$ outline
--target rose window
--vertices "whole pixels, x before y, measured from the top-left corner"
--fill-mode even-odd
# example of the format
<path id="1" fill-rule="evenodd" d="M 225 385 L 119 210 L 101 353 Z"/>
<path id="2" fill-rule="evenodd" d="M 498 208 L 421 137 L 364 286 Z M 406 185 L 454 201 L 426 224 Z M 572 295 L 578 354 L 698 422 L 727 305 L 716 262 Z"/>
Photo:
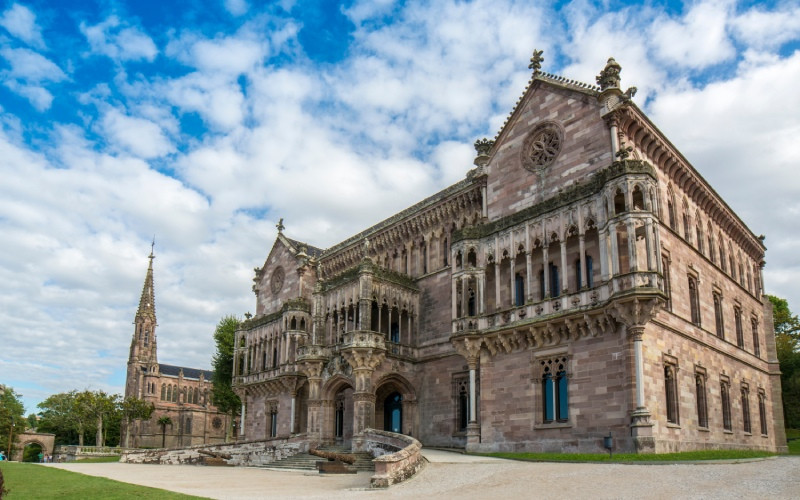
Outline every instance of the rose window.
<path id="1" fill-rule="evenodd" d="M 543 126 L 534 131 L 526 141 L 523 154 L 523 165 L 530 170 L 538 171 L 551 165 L 560 152 L 562 143 L 561 135 L 557 129 L 552 126 Z"/>

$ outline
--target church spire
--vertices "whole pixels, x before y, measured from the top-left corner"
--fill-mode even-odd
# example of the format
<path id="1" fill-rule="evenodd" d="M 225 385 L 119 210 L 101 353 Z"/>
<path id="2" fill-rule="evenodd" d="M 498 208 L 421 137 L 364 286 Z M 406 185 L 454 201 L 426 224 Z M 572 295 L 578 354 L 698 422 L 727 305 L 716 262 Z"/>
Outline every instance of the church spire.
<path id="1" fill-rule="evenodd" d="M 154 239 L 151 245 L 151 252 L 149 256 L 149 264 L 136 316 L 138 318 L 142 318 L 146 317 L 152 319 L 154 324 L 156 319 L 155 314 L 154 289 L 153 274 L 153 260 L 155 257 L 153 252 L 154 246 Z"/>

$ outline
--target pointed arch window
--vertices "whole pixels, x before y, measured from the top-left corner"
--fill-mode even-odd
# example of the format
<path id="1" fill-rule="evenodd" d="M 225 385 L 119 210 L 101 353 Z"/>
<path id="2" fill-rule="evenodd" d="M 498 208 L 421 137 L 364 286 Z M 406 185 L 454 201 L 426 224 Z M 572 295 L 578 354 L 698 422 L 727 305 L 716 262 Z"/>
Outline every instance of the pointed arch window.
<path id="1" fill-rule="evenodd" d="M 758 323 L 757 319 L 753 318 L 751 320 L 751 326 L 753 345 L 753 352 L 756 357 L 760 357 L 760 342 L 758 330 Z"/>
<path id="2" fill-rule="evenodd" d="M 765 393 L 761 390 L 759 390 L 758 397 L 759 414 L 760 422 L 760 426 L 761 434 L 765 436 L 768 434 L 767 418 L 766 407 L 765 399 L 766 399 Z"/>
<path id="3" fill-rule="evenodd" d="M 738 306 L 734 308 L 734 314 L 736 334 L 737 344 L 738 348 L 744 348 L 744 339 L 742 323 L 741 314 L 741 310 Z"/>
<path id="4" fill-rule="evenodd" d="M 721 383 L 721 399 L 722 409 L 723 425 L 723 429 L 727 431 L 732 431 L 731 413 L 731 409 L 730 392 L 729 382 L 723 380 Z"/>
<path id="5" fill-rule="evenodd" d="M 543 422 L 547 423 L 568 421 L 569 417 L 568 392 L 568 379 L 566 358 L 557 358 L 540 362 L 543 368 L 542 382 L 542 394 Z"/>
<path id="6" fill-rule="evenodd" d="M 741 404 L 742 408 L 743 428 L 744 432 L 750 434 L 752 431 L 750 410 L 749 399 L 749 388 L 745 386 L 741 388 Z"/>
<path id="7" fill-rule="evenodd" d="M 666 405 L 666 412 L 667 422 L 673 424 L 679 424 L 678 388 L 677 383 L 676 366 L 667 363 L 664 368 Z"/>
<path id="8" fill-rule="evenodd" d="M 708 428 L 708 414 L 707 403 L 705 375 L 704 373 L 697 372 L 695 375 L 696 398 L 698 426 L 704 428 Z"/>
<path id="9" fill-rule="evenodd" d="M 701 324 L 699 297 L 697 286 L 697 281 L 695 277 L 689 275 L 688 279 L 689 297 L 691 312 L 691 322 L 699 327 Z"/>
<path id="10" fill-rule="evenodd" d="M 715 318 L 716 333 L 719 338 L 724 339 L 724 323 L 722 309 L 722 298 L 720 294 L 715 292 L 713 295 Z"/>

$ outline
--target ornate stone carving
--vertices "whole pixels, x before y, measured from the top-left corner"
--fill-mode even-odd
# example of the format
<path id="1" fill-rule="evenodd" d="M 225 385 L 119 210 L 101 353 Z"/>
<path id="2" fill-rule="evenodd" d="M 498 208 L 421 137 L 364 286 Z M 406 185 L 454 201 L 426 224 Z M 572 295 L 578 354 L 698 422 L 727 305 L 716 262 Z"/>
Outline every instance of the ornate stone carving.
<path id="1" fill-rule="evenodd" d="M 270 288 L 273 294 L 277 295 L 281 290 L 283 286 L 285 277 L 285 273 L 282 267 L 278 266 L 273 272 L 270 281 Z"/>
<path id="2" fill-rule="evenodd" d="M 561 132 L 558 127 L 551 123 L 544 123 L 535 128 L 529 135 L 524 144 L 522 151 L 522 163 L 525 168 L 534 172 L 538 172 L 546 168 L 552 164 L 560 152 L 563 140 Z"/>
<path id="3" fill-rule="evenodd" d="M 609 88 L 619 88 L 621 67 L 612 57 L 608 59 L 607 63 L 605 67 L 595 79 L 600 87 L 601 91 L 603 91 Z"/>
<path id="4" fill-rule="evenodd" d="M 542 62 L 545 60 L 542 56 L 544 50 L 538 50 L 534 49 L 532 56 L 530 60 L 529 69 L 533 70 L 534 75 L 540 73 Z"/>

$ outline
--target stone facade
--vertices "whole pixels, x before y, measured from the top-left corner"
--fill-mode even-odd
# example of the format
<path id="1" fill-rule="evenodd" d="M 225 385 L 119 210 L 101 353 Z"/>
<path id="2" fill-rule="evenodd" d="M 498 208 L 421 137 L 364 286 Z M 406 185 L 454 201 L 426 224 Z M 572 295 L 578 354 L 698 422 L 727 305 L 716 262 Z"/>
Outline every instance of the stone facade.
<path id="1" fill-rule="evenodd" d="M 272 250 L 255 275 L 256 313 L 237 333 L 233 386 L 243 400 L 243 436 L 247 440 L 304 435 L 309 441 L 363 447 L 365 429 L 372 427 L 410 435 L 426 445 L 463 447 L 478 451 L 514 450 L 603 452 L 603 437 L 612 434 L 618 451 L 657 452 L 711 448 L 785 449 L 779 378 L 770 306 L 763 296 L 764 245 L 632 101 L 635 89 L 620 89 L 620 66 L 611 58 L 593 86 L 540 72 L 540 53 L 534 53 L 530 83 L 495 139 L 477 141 L 475 166 L 462 181 L 325 250 L 286 237 L 282 220 Z"/>
<path id="2" fill-rule="evenodd" d="M 124 397 L 136 397 L 152 403 L 155 409 L 150 419 L 134 421 L 129 426 L 123 423 L 122 430 L 122 444 L 128 447 L 161 448 L 162 442 L 166 448 L 184 447 L 201 444 L 224 443 L 231 426 L 230 415 L 218 412 L 212 401 L 212 371 L 162 364 L 158 363 L 153 268 L 154 255 L 151 251 L 149 264 L 138 309 L 134 321 L 135 326 L 130 348 Z M 172 423 L 163 429 L 157 422 L 161 417 L 169 417 Z"/>

